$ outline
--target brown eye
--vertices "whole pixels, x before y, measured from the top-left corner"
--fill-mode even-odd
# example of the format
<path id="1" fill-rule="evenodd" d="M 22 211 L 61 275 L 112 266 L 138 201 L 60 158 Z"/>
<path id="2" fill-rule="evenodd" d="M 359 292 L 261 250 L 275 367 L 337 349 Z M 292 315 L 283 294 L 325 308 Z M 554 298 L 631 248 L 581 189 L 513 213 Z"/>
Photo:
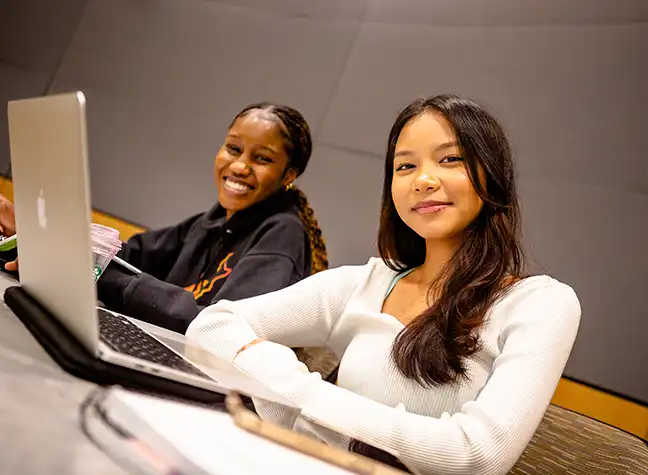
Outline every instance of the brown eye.
<path id="1" fill-rule="evenodd" d="M 415 167 L 413 164 L 409 163 L 402 163 L 404 164 L 400 164 L 396 169 L 396 171 L 402 171 L 411 169 Z"/>
<path id="2" fill-rule="evenodd" d="M 265 164 L 273 163 L 273 161 L 271 158 L 264 156 L 260 155 L 256 155 L 256 160 L 262 163 L 267 163 Z"/>
<path id="3" fill-rule="evenodd" d="M 226 144 L 226 149 L 229 153 L 237 155 L 241 154 L 242 152 L 241 148 L 236 145 L 232 144 Z"/>
<path id="4" fill-rule="evenodd" d="M 450 156 L 442 159 L 440 163 L 453 163 L 461 161 L 463 161 L 463 158 L 459 156 Z"/>

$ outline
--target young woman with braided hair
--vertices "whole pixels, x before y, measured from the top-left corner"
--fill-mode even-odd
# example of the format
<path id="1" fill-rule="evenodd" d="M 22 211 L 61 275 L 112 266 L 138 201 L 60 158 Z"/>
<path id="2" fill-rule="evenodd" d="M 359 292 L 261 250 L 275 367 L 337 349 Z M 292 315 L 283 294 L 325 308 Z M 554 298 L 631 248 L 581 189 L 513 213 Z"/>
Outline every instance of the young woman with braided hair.
<path id="1" fill-rule="evenodd" d="M 115 264 L 110 264 L 98 282 L 98 297 L 107 308 L 182 333 L 203 308 L 220 300 L 238 300 L 278 290 L 328 267 L 325 243 L 313 212 L 303 192 L 293 185 L 293 181 L 305 171 L 312 152 L 312 143 L 308 123 L 298 111 L 286 106 L 268 103 L 257 103 L 244 108 L 232 121 L 224 142 L 217 154 L 214 167 L 219 202 L 209 211 L 192 216 L 177 225 L 136 235 L 124 244 L 119 256 L 144 272 L 136 275 Z M 0 208 L 0 220 L 7 231 L 16 228 L 5 224 L 14 222 L 13 208 L 3 196 L 0 201 L 9 205 Z M 17 261 L 6 264 L 9 270 L 17 269 Z"/>
<path id="2" fill-rule="evenodd" d="M 137 315 L 152 323 L 182 333 L 204 307 L 220 300 L 238 300 L 278 290 L 328 267 L 325 244 L 313 212 L 303 192 L 293 185 L 293 181 L 305 171 L 312 152 L 312 143 L 308 123 L 298 111 L 286 106 L 268 103 L 257 103 L 244 108 L 230 124 L 226 138 L 215 159 L 214 171 L 219 201 L 210 211 L 192 217 L 176 226 L 134 236 L 125 244 L 119 256 L 144 271 L 139 275 L 132 275 L 120 266 L 110 265 L 98 283 L 99 298 L 110 309 L 129 315 Z"/>

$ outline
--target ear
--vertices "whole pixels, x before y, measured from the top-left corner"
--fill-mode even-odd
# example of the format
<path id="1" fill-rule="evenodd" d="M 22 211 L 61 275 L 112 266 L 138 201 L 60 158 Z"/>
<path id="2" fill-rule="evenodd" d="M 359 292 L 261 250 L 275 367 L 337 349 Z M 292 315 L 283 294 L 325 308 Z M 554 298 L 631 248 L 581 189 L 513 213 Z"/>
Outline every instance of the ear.
<path id="1" fill-rule="evenodd" d="M 287 186 L 293 182 L 297 177 L 297 170 L 294 168 L 288 168 L 284 173 L 281 183 L 283 187 Z"/>

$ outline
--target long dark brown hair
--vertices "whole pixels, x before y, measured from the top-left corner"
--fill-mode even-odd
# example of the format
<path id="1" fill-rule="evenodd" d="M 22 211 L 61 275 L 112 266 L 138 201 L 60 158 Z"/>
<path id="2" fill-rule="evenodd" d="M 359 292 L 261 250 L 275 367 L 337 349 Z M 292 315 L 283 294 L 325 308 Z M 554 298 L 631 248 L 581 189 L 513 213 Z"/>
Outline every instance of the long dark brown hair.
<path id="1" fill-rule="evenodd" d="M 480 343 L 477 332 L 484 322 L 488 310 L 501 295 L 512 285 L 522 272 L 523 256 L 519 239 L 519 207 L 517 197 L 513 162 L 509 142 L 501 126 L 490 114 L 473 101 L 454 95 L 440 95 L 435 97 L 416 99 L 401 112 L 391 129 L 387 148 L 378 246 L 381 257 L 392 270 L 401 271 L 416 268 L 424 263 L 426 252 L 426 241 L 402 221 L 396 210 L 391 192 L 395 146 L 402 129 L 413 119 L 423 114 L 431 113 L 443 116 L 453 128 L 472 184 L 484 204 L 480 213 L 464 232 L 462 243 L 436 280 L 430 283 L 430 294 L 436 297 L 431 306 L 412 321 L 397 337 L 392 348 L 392 355 L 399 370 L 407 377 L 427 386 L 451 383 L 466 377 L 466 359 L 479 349 Z"/>

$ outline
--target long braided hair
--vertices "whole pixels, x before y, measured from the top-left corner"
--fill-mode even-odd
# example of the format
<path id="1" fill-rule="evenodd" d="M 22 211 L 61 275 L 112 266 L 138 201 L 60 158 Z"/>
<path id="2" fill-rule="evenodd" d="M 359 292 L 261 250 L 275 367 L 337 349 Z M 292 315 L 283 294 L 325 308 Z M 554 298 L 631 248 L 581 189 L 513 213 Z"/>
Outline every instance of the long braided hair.
<path id="1" fill-rule="evenodd" d="M 281 133 L 285 140 L 286 151 L 289 159 L 288 167 L 296 170 L 298 177 L 305 171 L 312 152 L 312 140 L 308 124 L 300 112 L 288 106 L 266 102 L 259 102 L 248 106 L 238 113 L 230 125 L 230 129 L 236 120 L 253 110 L 259 110 L 270 113 L 275 117 Z M 308 236 L 311 254 L 311 275 L 329 268 L 328 260 L 325 242 L 314 212 L 305 194 L 295 185 L 291 184 L 287 186 L 283 192 L 293 195 L 293 199 L 298 208 L 298 215 L 303 224 Z"/>
<path id="2" fill-rule="evenodd" d="M 298 177 L 305 171 L 312 152 L 312 140 L 308 124 L 300 112 L 290 107 L 266 102 L 261 102 L 250 105 L 241 111 L 233 120 L 230 129 L 236 120 L 253 110 L 260 110 L 270 113 L 276 118 L 279 129 L 285 140 L 286 151 L 289 158 L 288 168 L 295 168 Z M 325 242 L 314 212 L 304 192 L 291 183 L 285 188 L 283 192 L 291 195 L 298 208 L 298 215 L 307 233 L 310 246 L 311 258 L 311 275 L 329 268 Z M 324 377 L 330 375 L 335 369 L 339 363 L 339 359 L 330 349 L 310 347 L 306 348 L 293 348 L 298 359 L 306 365 L 310 371 L 318 372 Z"/>
<path id="3" fill-rule="evenodd" d="M 328 260 L 325 241 L 313 210 L 309 203 L 305 194 L 301 189 L 293 185 L 287 192 L 295 193 L 298 209 L 298 214 L 307 232 L 311 251 L 311 275 L 329 268 Z"/>

